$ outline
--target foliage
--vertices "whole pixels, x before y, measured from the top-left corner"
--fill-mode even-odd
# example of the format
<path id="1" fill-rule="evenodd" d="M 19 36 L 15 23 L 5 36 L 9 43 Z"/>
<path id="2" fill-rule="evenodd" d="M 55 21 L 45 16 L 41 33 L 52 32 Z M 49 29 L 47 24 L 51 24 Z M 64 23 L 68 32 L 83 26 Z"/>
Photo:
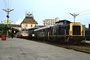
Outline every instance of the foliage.
<path id="1" fill-rule="evenodd" d="M 2 31 L 1 35 L 6 35 L 8 30 L 12 28 L 11 27 L 7 25 L 0 25 L 0 29 L 2 29 Z"/>
<path id="2" fill-rule="evenodd" d="M 8 36 L 11 36 L 12 34 L 13 33 L 8 31 Z"/>
<path id="3" fill-rule="evenodd" d="M 7 34 L 7 30 L 2 30 L 1 36 L 2 35 L 6 35 Z"/>
<path id="4" fill-rule="evenodd" d="M 11 27 L 7 25 L 1 25 L 1 28 L 6 30 L 11 29 Z"/>

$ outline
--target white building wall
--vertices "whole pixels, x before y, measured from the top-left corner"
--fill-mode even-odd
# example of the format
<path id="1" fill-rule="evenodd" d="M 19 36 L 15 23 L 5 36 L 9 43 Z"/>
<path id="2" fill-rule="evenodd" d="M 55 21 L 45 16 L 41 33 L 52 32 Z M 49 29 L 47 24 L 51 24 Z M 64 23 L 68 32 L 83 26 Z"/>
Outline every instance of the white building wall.
<path id="1" fill-rule="evenodd" d="M 39 24 L 22 24 L 21 27 L 22 29 L 26 29 L 35 27 Z"/>
<path id="2" fill-rule="evenodd" d="M 59 18 L 54 18 L 56 19 L 45 19 L 43 22 L 44 26 L 52 25 L 56 23 L 55 22 L 59 21 Z"/>

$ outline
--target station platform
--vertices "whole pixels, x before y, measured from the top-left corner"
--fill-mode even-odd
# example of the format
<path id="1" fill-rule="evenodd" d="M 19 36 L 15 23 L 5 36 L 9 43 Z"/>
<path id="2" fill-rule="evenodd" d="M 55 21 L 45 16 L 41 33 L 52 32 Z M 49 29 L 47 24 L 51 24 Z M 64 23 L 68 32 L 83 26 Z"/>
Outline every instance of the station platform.
<path id="1" fill-rule="evenodd" d="M 0 37 L 0 60 L 89 60 L 90 58 L 90 54 L 79 52 L 76 51 L 63 48 L 48 44 L 40 42 L 33 41 L 24 39 L 16 38 L 11 39 L 13 38 L 7 38 L 7 40 L 6 41 L 2 41 Z"/>

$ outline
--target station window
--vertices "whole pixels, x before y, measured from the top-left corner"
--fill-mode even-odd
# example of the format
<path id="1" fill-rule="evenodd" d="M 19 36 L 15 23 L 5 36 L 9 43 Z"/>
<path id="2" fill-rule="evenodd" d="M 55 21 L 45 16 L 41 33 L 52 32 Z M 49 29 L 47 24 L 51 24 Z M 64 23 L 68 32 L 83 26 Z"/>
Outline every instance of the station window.
<path id="1" fill-rule="evenodd" d="M 32 23 L 31 26 L 32 28 Z"/>

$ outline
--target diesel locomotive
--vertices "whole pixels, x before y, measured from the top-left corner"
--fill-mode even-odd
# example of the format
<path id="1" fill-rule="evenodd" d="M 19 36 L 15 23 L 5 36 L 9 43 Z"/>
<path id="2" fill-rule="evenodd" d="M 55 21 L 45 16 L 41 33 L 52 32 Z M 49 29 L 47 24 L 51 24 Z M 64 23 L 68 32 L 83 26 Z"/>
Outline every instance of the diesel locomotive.
<path id="1" fill-rule="evenodd" d="M 67 42 L 72 43 L 80 43 L 85 37 L 85 31 L 83 25 L 80 23 L 74 22 L 76 23 L 71 22 L 67 20 L 61 20 L 57 22 L 56 23 L 56 24 L 49 26 L 47 26 L 39 28 L 33 30 L 33 32 L 32 36 L 34 40 L 38 40 L 47 41 L 57 42 L 64 43 L 62 42 L 67 43 L 69 43 Z"/>

